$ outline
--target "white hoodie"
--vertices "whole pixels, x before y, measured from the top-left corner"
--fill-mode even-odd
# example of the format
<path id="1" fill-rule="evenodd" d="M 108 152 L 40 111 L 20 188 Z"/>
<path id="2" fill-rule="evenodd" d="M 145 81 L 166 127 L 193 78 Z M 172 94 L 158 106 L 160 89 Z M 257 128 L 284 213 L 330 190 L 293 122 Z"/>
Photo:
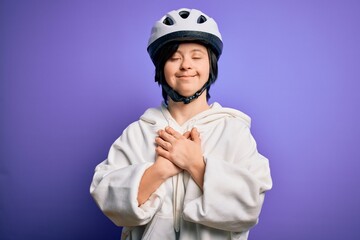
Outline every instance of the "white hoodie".
<path id="1" fill-rule="evenodd" d="M 223 108 L 219 103 L 213 103 L 209 109 L 196 115 L 180 126 L 171 116 L 165 105 L 158 108 L 150 108 L 143 114 L 139 120 L 129 125 L 111 147 L 109 153 L 108 158 L 97 166 L 90 189 L 91 194 L 103 213 L 119 226 L 123 226 L 122 239 L 141 239 L 170 240 L 174 239 L 189 240 L 209 239 L 213 240 L 234 239 L 247 240 L 249 229 L 257 223 L 264 199 L 264 192 L 272 188 L 272 183 L 268 161 L 265 157 L 258 153 L 255 141 L 250 132 L 250 118 L 242 112 L 228 108 Z M 179 132 L 183 133 L 196 127 L 200 134 L 204 158 L 206 162 L 203 191 L 198 186 L 186 171 L 165 181 L 150 197 L 144 204 L 138 206 L 137 198 L 140 181 L 146 169 L 155 162 L 155 139 L 158 130 L 166 128 L 170 126 Z"/>

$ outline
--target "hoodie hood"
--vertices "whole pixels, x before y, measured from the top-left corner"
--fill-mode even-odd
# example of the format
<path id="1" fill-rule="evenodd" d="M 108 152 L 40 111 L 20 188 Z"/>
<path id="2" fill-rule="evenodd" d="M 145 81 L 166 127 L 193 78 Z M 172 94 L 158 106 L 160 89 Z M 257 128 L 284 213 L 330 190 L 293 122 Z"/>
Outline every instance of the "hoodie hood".
<path id="1" fill-rule="evenodd" d="M 173 118 L 164 103 L 160 107 L 156 108 L 151 108 L 146 111 L 139 119 L 143 121 L 154 126 L 158 126 L 160 129 L 164 126 L 168 126 L 175 127 L 175 129 L 183 129 L 188 130 L 194 126 L 200 129 L 204 129 L 205 126 L 209 126 L 209 123 L 215 122 L 221 119 L 229 117 L 231 118 L 235 118 L 239 120 L 248 127 L 250 128 L 251 124 L 251 118 L 243 112 L 230 108 L 222 107 L 219 103 L 215 102 L 211 104 L 209 109 L 202 112 L 189 119 L 185 123 L 180 126 Z"/>

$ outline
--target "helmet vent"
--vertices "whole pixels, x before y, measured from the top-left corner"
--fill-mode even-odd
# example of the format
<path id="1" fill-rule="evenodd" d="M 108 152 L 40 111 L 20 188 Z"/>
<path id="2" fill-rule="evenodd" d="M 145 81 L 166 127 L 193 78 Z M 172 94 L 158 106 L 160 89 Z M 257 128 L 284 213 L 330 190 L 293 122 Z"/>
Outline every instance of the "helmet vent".
<path id="1" fill-rule="evenodd" d="M 179 11 L 180 18 L 181 16 L 184 20 L 185 19 L 189 16 L 190 12 L 186 11 L 182 11 L 180 13 Z"/>
<path id="2" fill-rule="evenodd" d="M 203 15 L 199 16 L 199 18 L 197 19 L 197 23 L 201 24 L 207 21 L 207 18 L 204 16 Z"/>
<path id="3" fill-rule="evenodd" d="M 170 26 L 174 24 L 174 22 L 170 17 L 166 17 L 163 21 L 164 24 Z"/>

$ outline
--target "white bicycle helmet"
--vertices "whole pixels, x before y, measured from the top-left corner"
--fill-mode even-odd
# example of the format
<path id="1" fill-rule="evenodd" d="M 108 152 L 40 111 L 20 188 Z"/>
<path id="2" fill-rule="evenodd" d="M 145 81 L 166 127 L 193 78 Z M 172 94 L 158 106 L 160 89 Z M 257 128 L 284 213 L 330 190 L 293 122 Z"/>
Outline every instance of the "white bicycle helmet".
<path id="1" fill-rule="evenodd" d="M 155 24 L 152 28 L 150 38 L 149 38 L 147 50 L 153 62 L 158 50 L 162 48 L 166 44 L 173 41 L 192 41 L 192 40 L 204 42 L 210 46 L 218 59 L 222 52 L 223 43 L 222 42 L 222 38 L 215 21 L 207 15 L 196 9 L 192 9 L 182 8 L 183 9 L 174 10 L 168 13 L 159 20 Z"/>

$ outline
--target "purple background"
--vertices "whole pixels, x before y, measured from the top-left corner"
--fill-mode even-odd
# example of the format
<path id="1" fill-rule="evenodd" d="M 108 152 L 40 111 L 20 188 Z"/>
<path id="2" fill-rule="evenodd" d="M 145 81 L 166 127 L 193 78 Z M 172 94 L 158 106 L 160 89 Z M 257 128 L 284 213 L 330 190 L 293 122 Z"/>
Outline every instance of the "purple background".
<path id="1" fill-rule="evenodd" d="M 218 101 L 224 106 L 240 109 L 253 117 L 252 129 L 260 151 L 270 159 L 274 188 L 267 195 L 259 225 L 252 230 L 250 239 L 302 240 L 307 239 L 360 239 L 360 180 L 358 172 L 360 168 L 360 131 L 359 120 L 360 98 L 359 90 L 360 80 L 360 1 L 343 0 L 205 1 L 198 0 L 168 1 L 155 0 L 149 1 L 21 1 L 1 0 L 0 5 L 0 122 L 1 139 L 0 150 L 0 240 L 25 239 L 119 239 L 120 231 L 99 210 L 88 192 L 95 165 L 105 159 L 110 146 L 128 124 L 136 120 L 149 107 L 159 106 L 162 93 L 153 80 L 154 69 L 146 51 L 146 45 L 152 24 L 168 11 L 182 7 L 198 8 L 216 19 L 223 35 L 224 51 L 219 63 L 220 71 L 218 80 L 213 87 L 211 102 Z"/>

